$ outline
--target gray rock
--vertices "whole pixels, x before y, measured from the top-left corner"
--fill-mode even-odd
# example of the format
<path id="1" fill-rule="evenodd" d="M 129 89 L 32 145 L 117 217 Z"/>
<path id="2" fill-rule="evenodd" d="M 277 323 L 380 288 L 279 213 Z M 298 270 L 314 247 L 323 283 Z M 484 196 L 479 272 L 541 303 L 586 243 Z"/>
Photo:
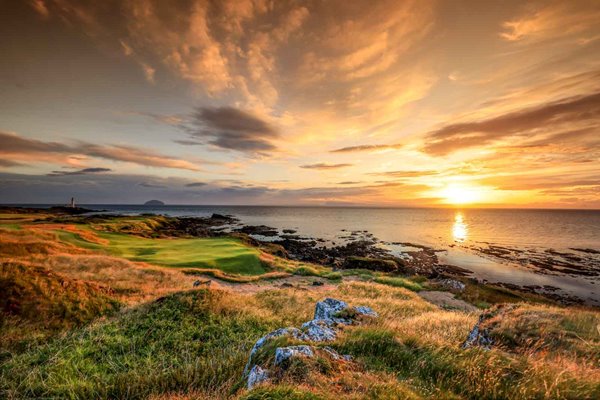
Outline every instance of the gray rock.
<path id="1" fill-rule="evenodd" d="M 268 380 L 269 378 L 269 372 L 256 364 L 249 372 L 247 382 L 247 387 L 249 391 L 255 386 Z"/>
<path id="2" fill-rule="evenodd" d="M 294 338 L 298 340 L 308 340 L 308 338 L 300 329 L 293 327 L 289 327 L 287 328 L 281 328 L 269 333 L 258 340 L 253 347 L 250 353 L 249 359 L 244 370 L 244 374 L 245 376 L 248 372 L 252 363 L 252 360 L 257 351 L 265 345 L 269 341 L 276 338 L 285 336 L 289 336 Z"/>
<path id="3" fill-rule="evenodd" d="M 438 284 L 452 290 L 460 291 L 461 292 L 465 290 L 466 286 L 464 283 L 454 279 L 442 279 L 436 282 L 438 283 Z"/>
<path id="4" fill-rule="evenodd" d="M 348 304 L 345 302 L 340 300 L 329 298 L 327 298 L 322 301 L 317 303 L 315 309 L 314 320 L 333 320 L 338 313 L 348 308 Z"/>
<path id="5" fill-rule="evenodd" d="M 467 338 L 461 347 L 464 349 L 475 347 L 481 347 L 487 350 L 491 349 L 493 342 L 491 338 L 487 329 L 481 329 L 481 324 L 486 318 L 485 314 L 480 317 L 478 321 L 468 335 Z"/>
<path id="6" fill-rule="evenodd" d="M 328 320 L 312 320 L 303 324 L 302 327 L 306 336 L 307 336 L 309 340 L 317 342 L 328 341 L 334 340 L 337 335 L 336 331 L 326 322 Z"/>
<path id="7" fill-rule="evenodd" d="M 326 346 L 321 349 L 323 350 L 334 360 L 339 360 L 350 361 L 352 360 L 352 356 L 348 355 L 341 355 L 336 351 L 332 348 L 328 346 Z"/>
<path id="8" fill-rule="evenodd" d="M 294 357 L 302 356 L 309 357 L 314 357 L 314 353 L 313 349 L 309 346 L 305 345 L 300 345 L 296 346 L 281 347 L 276 349 L 275 355 L 275 359 L 274 363 L 277 367 L 277 365 L 281 365 L 289 360 Z"/>
<path id="9" fill-rule="evenodd" d="M 373 317 L 378 317 L 378 314 L 373 310 L 369 307 L 365 306 L 356 306 L 354 308 L 358 314 Z"/>

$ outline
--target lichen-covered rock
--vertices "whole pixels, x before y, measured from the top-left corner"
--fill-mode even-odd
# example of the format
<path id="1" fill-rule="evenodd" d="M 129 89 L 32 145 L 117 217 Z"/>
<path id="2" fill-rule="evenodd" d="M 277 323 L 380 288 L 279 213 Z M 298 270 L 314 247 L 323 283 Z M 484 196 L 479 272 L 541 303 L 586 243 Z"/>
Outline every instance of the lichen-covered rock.
<path id="1" fill-rule="evenodd" d="M 481 324 L 485 319 L 485 315 L 482 315 L 479 320 L 473 328 L 469 333 L 466 340 L 462 345 L 464 349 L 478 346 L 489 350 L 493 344 L 493 340 L 490 338 L 489 333 L 487 329 L 481 329 Z"/>
<path id="2" fill-rule="evenodd" d="M 519 305 L 511 304 L 501 304 L 483 312 L 478 321 L 468 335 L 467 338 L 461 347 L 465 349 L 477 346 L 489 350 L 494 343 L 490 329 L 494 327 L 498 321 L 502 319 L 506 314 L 511 312 L 516 309 Z"/>
<path id="3" fill-rule="evenodd" d="M 250 390 L 255 386 L 262 383 L 267 381 L 269 378 L 269 372 L 256 364 L 250 371 L 248 375 L 247 384 L 247 388 Z"/>
<path id="4" fill-rule="evenodd" d="M 286 336 L 299 341 L 323 342 L 335 340 L 341 325 L 348 325 L 356 323 L 358 316 L 378 317 L 377 313 L 367 306 L 350 307 L 346 302 L 331 298 L 327 298 L 316 304 L 315 309 L 314 319 L 303 324 L 301 330 L 294 327 L 282 328 L 271 332 L 258 340 L 253 347 L 244 371 L 244 377 L 247 377 L 247 384 L 249 389 L 259 383 L 269 379 L 272 374 L 271 367 L 255 365 L 255 354 L 272 339 Z M 299 345 L 295 346 L 281 347 L 276 349 L 275 354 L 274 366 L 285 370 L 289 364 L 288 360 L 294 357 L 314 357 L 316 352 L 333 360 L 346 362 L 352 360 L 351 356 L 338 354 L 334 349 L 327 347 L 319 349 L 306 345 Z"/>
<path id="5" fill-rule="evenodd" d="M 303 324 L 302 327 L 303 330 L 308 339 L 315 342 L 330 341 L 335 339 L 337 335 L 336 331 L 324 320 L 312 320 Z"/>
<path id="6" fill-rule="evenodd" d="M 464 283 L 454 279 L 442 279 L 436 282 L 439 285 L 449 289 L 461 292 L 465 290 L 466 286 Z"/>
<path id="7" fill-rule="evenodd" d="M 317 303 L 315 309 L 314 320 L 333 320 L 337 314 L 344 310 L 349 308 L 348 304 L 343 301 L 331 298 L 327 298 Z"/>
<path id="8" fill-rule="evenodd" d="M 332 358 L 330 359 L 337 360 L 350 361 L 352 360 L 352 356 L 348 355 L 341 355 L 336 351 L 332 348 L 328 346 L 326 346 L 321 349 L 325 352 Z"/>
<path id="9" fill-rule="evenodd" d="M 312 346 L 302 345 L 295 346 L 281 347 L 276 349 L 275 356 L 274 365 L 279 366 L 285 363 L 289 360 L 294 357 L 302 356 L 309 357 L 314 357 L 314 352 Z"/>
<path id="10" fill-rule="evenodd" d="M 376 312 L 369 307 L 365 306 L 356 306 L 354 308 L 357 313 L 357 314 L 367 316 L 376 318 L 378 315 Z"/>
<path id="11" fill-rule="evenodd" d="M 250 353 L 249 359 L 244 370 L 244 376 L 248 373 L 252 364 L 253 358 L 257 351 L 265 345 L 269 341 L 279 337 L 288 336 L 298 340 L 308 340 L 308 338 L 300 329 L 293 327 L 286 328 L 281 328 L 269 333 L 258 340 L 253 347 Z"/>

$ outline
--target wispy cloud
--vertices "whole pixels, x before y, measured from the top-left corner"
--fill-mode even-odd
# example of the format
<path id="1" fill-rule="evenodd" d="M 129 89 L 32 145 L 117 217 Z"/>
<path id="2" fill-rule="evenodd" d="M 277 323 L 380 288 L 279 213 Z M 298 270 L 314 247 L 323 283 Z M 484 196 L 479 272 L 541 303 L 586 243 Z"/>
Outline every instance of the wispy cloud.
<path id="1" fill-rule="evenodd" d="M 566 124 L 579 126 L 588 124 L 597 129 L 600 123 L 600 92 L 587 95 L 569 98 L 554 102 L 509 113 L 485 120 L 451 124 L 429 133 L 426 138 L 425 151 L 437 155 L 444 155 L 458 150 L 490 144 L 497 140 L 530 134 L 534 131 L 538 135 L 550 129 L 554 130 Z"/>
<path id="2" fill-rule="evenodd" d="M 347 163 L 332 164 L 324 163 L 317 163 L 313 164 L 301 165 L 300 168 L 307 169 L 328 170 L 338 169 L 353 166 L 353 164 Z"/>
<path id="3" fill-rule="evenodd" d="M 186 187 L 202 187 L 207 185 L 207 183 L 205 182 L 193 182 L 185 184 Z"/>
<path id="4" fill-rule="evenodd" d="M 170 168 L 198 171 L 200 167 L 188 161 L 171 157 L 146 149 L 123 145 L 99 145 L 83 142 L 72 144 L 45 141 L 27 138 L 14 133 L 0 132 L 0 141 L 3 145 L 0 149 L 0 155 L 6 159 L 16 161 L 50 161 L 64 164 L 66 158 L 70 156 L 85 156 L 123 162 L 128 162 L 146 166 Z"/>
<path id="5" fill-rule="evenodd" d="M 403 147 L 403 144 L 367 144 L 363 145 L 360 145 L 344 147 L 336 149 L 329 151 L 332 153 L 349 153 L 353 152 L 374 151 L 396 149 Z"/>
<path id="6" fill-rule="evenodd" d="M 97 167 L 93 167 L 91 168 L 86 168 L 73 171 L 64 171 L 56 170 L 50 173 L 46 175 L 50 176 L 60 176 L 79 175 L 94 174 L 108 172 L 112 171 L 112 170 L 108 168 Z"/>

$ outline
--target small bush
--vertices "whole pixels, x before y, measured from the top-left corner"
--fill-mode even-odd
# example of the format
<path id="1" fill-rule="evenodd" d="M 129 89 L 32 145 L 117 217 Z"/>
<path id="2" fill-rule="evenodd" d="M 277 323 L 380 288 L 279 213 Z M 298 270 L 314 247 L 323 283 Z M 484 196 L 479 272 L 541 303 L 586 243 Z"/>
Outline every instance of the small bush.
<path id="1" fill-rule="evenodd" d="M 301 266 L 294 271 L 294 275 L 307 276 L 319 276 L 321 275 L 318 270 L 312 267 L 308 266 Z"/>
<path id="2" fill-rule="evenodd" d="M 341 280 L 342 278 L 342 274 L 339 272 L 329 272 L 331 273 L 324 274 L 323 277 L 330 280 Z"/>

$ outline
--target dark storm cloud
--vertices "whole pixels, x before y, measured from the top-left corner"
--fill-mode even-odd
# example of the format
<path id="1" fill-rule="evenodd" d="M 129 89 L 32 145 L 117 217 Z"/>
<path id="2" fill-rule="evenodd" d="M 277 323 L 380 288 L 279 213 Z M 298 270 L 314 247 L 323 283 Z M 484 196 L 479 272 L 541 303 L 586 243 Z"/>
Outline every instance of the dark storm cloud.
<path id="1" fill-rule="evenodd" d="M 196 112 L 192 121 L 194 128 L 191 133 L 194 136 L 209 139 L 209 143 L 220 148 L 249 153 L 267 153 L 276 150 L 276 146 L 271 141 L 279 136 L 279 132 L 267 122 L 244 111 L 230 107 L 220 107 L 216 108 L 206 107 L 200 107 Z"/>
<path id="2" fill-rule="evenodd" d="M 346 163 L 334 164 L 320 163 L 317 163 L 313 164 L 303 165 L 299 167 L 305 169 L 310 169 L 325 170 L 338 169 L 353 166 L 353 164 Z"/>
<path id="3" fill-rule="evenodd" d="M 58 163 L 64 163 L 66 157 L 73 156 L 84 156 L 100 158 L 114 161 L 129 162 L 145 166 L 160 167 L 183 169 L 196 171 L 200 169 L 197 165 L 187 161 L 163 155 L 147 149 L 122 145 L 98 145 L 85 142 L 78 142 L 73 145 L 56 142 L 49 142 L 23 137 L 16 134 L 0 131 L 0 157 L 14 162 L 25 161 L 46 161 Z"/>
<path id="4" fill-rule="evenodd" d="M 353 152 L 372 151 L 379 150 L 394 149 L 398 149 L 403 146 L 400 144 L 379 144 L 371 145 L 368 144 L 364 145 L 351 146 L 336 149 L 329 151 L 332 153 L 348 153 Z"/>
<path id="5" fill-rule="evenodd" d="M 591 122 L 597 129 L 600 116 L 600 93 L 594 93 L 589 95 L 563 99 L 559 101 L 506 114 L 494 118 L 478 121 L 447 125 L 428 134 L 426 139 L 425 152 L 436 155 L 444 155 L 457 150 L 484 145 L 503 138 L 530 133 L 534 130 L 538 131 L 553 128 L 561 124 L 568 123 L 578 124 Z"/>
<path id="6" fill-rule="evenodd" d="M 58 176 L 79 175 L 94 174 L 98 173 L 109 172 L 112 170 L 108 168 L 95 167 L 93 168 L 86 168 L 74 171 L 53 171 L 50 173 L 46 175 L 51 176 Z"/>

